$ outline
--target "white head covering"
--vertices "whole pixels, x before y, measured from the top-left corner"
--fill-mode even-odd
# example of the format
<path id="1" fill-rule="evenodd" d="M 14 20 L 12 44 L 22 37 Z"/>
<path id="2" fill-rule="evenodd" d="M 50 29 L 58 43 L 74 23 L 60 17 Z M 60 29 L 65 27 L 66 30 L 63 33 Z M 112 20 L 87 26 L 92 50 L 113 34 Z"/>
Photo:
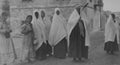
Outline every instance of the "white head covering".
<path id="1" fill-rule="evenodd" d="M 46 34 L 45 33 L 46 36 L 47 41 L 49 38 L 49 34 L 51 26 L 51 22 L 49 18 L 48 20 L 48 16 L 45 14 L 45 16 L 43 20 L 43 21 L 45 25 L 45 32 Z M 45 10 L 42 9 L 41 11 L 45 11 L 43 12 L 46 13 Z"/>
<path id="2" fill-rule="evenodd" d="M 75 8 L 74 10 L 70 16 L 68 20 L 67 27 L 68 37 L 71 33 L 73 28 L 74 28 L 78 21 L 80 17 L 80 16 Z"/>
<path id="3" fill-rule="evenodd" d="M 86 35 L 85 40 L 85 45 L 88 46 L 90 45 L 90 41 L 89 36 L 87 29 L 87 25 L 86 24 L 88 23 L 88 19 L 87 18 L 89 17 L 86 17 L 85 13 L 82 12 L 82 14 L 79 15 L 76 9 L 74 9 L 74 10 L 70 17 L 68 21 L 67 27 L 68 39 L 67 38 L 68 42 L 69 45 L 69 38 L 72 31 L 75 26 L 79 20 L 80 19 L 80 15 L 81 15 L 81 19 L 83 20 L 83 23 L 85 27 L 85 35 L 86 33 L 85 37 Z"/>
<path id="4" fill-rule="evenodd" d="M 67 31 L 68 35 L 67 40 L 69 45 L 69 38 L 71 33 L 73 29 L 77 23 L 80 17 L 80 16 L 75 8 L 74 10 L 70 16 L 68 20 L 67 27 Z"/>
<path id="5" fill-rule="evenodd" d="M 45 28 L 45 26 L 41 17 L 41 11 L 37 10 L 36 9 L 33 13 L 33 21 L 32 21 L 34 33 L 38 43 L 39 43 L 39 44 L 36 49 L 37 50 L 42 44 L 44 41 L 46 43 Z M 38 20 L 37 17 L 36 19 L 35 13 L 36 12 L 40 13 L 39 14 Z"/>
<path id="6" fill-rule="evenodd" d="M 67 34 L 66 31 L 65 23 L 66 21 L 63 16 L 62 16 L 59 8 L 56 8 L 55 11 L 55 13 L 52 20 L 53 21 L 51 26 L 49 38 L 49 42 L 51 45 L 55 45 L 61 41 L 64 37 L 66 37 Z M 58 16 L 56 13 L 56 11 L 59 11 L 60 13 Z"/>
<path id="7" fill-rule="evenodd" d="M 119 32 L 117 20 L 115 24 L 111 15 L 109 15 L 109 17 L 105 26 L 105 42 L 112 41 L 114 41 L 115 37 L 116 34 L 117 36 L 117 41 L 119 44 Z"/>

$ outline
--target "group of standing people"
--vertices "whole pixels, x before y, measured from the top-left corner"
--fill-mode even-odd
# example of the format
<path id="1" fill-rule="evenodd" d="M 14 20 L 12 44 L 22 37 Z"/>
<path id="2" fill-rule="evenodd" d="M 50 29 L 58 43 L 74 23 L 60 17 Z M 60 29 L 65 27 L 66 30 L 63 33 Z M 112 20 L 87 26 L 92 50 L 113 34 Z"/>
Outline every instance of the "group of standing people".
<path id="1" fill-rule="evenodd" d="M 84 61 L 88 59 L 88 55 L 90 43 L 90 40 L 88 28 L 87 26 L 88 24 L 87 22 L 89 21 L 85 13 L 81 11 L 81 8 L 79 7 L 77 7 L 72 13 L 69 18 L 68 21 L 64 18 L 60 9 L 59 8 L 55 8 L 55 11 L 53 16 L 52 21 L 47 21 L 46 18 L 46 14 L 44 10 L 35 10 L 33 13 L 33 15 L 28 15 L 25 22 L 26 24 L 27 25 L 23 26 L 23 30 L 22 32 L 24 35 L 24 42 L 23 44 L 24 48 L 25 48 L 23 53 L 26 53 L 26 56 L 22 56 L 29 61 L 33 61 L 34 59 L 43 60 L 47 58 L 47 56 L 52 56 L 52 55 L 57 58 L 64 59 L 68 56 L 73 58 L 73 61 Z M 116 21 L 116 18 L 114 14 L 110 14 L 110 15 L 107 22 L 105 26 L 105 43 L 104 50 L 108 52 L 106 53 L 113 54 L 114 54 L 114 52 L 119 50 L 119 45 L 118 47 L 119 41 L 119 28 L 118 21 Z"/>
<path id="2" fill-rule="evenodd" d="M 70 17 L 68 21 L 64 18 L 60 9 L 59 8 L 55 8 L 55 11 L 52 19 L 52 23 L 51 21 L 47 21 L 45 17 L 46 17 L 45 11 L 43 10 L 35 10 L 33 13 L 33 15 L 28 15 L 24 23 L 23 25 L 22 23 L 22 32 L 20 33 L 24 34 L 23 45 L 23 55 L 24 61 L 32 61 L 36 59 L 41 60 L 43 60 L 47 58 L 47 56 L 51 56 L 52 55 L 57 58 L 64 59 L 68 56 L 73 58 L 74 61 L 82 61 L 84 59 L 88 59 L 88 48 L 90 44 L 88 31 L 87 31 L 86 27 L 87 29 L 86 22 L 89 21 L 85 19 L 88 18 L 84 16 L 82 17 L 81 18 L 82 13 L 80 11 L 80 7 L 79 7 L 75 9 L 74 10 Z"/>
<path id="3" fill-rule="evenodd" d="M 88 20 L 87 17 L 84 12 L 82 12 L 80 7 L 77 7 L 72 13 L 69 18 L 68 21 L 64 18 L 60 9 L 59 8 L 55 8 L 55 11 L 52 20 L 52 22 L 46 20 L 46 14 L 44 10 L 35 10 L 33 13 L 33 15 L 28 15 L 25 20 L 25 21 L 22 22 L 21 27 L 21 34 L 23 34 L 24 38 L 23 36 L 22 51 L 22 57 L 21 61 L 24 62 L 34 61 L 35 59 L 42 60 L 46 59 L 48 55 L 49 56 L 53 56 L 52 55 L 57 58 L 64 59 L 68 56 L 73 58 L 74 61 L 83 61 L 88 59 L 88 52 L 90 44 L 90 40 L 89 33 L 87 25 Z M 105 46 L 104 50 L 108 52 L 106 53 L 114 54 L 114 52 L 119 50 L 118 46 L 119 40 L 119 28 L 118 24 L 115 19 L 115 15 L 113 14 L 111 15 L 110 15 L 105 27 Z M 8 27 L 6 26 L 5 26 L 3 21 L 1 18 L 0 27 L 0 62 L 1 62 L 0 64 L 4 65 L 8 64 L 6 63 L 8 52 L 7 54 L 8 49 L 7 49 L 9 45 L 10 44 L 5 41 L 10 37 L 9 33 L 12 32 L 12 31 L 5 27 Z"/>

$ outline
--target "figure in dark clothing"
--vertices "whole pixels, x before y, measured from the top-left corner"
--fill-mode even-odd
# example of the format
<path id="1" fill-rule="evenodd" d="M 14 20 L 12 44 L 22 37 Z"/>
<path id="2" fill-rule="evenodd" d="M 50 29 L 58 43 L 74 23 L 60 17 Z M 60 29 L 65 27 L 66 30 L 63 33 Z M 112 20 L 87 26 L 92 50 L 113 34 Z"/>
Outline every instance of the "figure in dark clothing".
<path id="1" fill-rule="evenodd" d="M 88 59 L 88 46 L 86 44 L 86 30 L 85 25 L 87 24 L 83 23 L 86 21 L 83 21 L 80 17 L 80 8 L 78 8 L 72 12 L 74 13 L 72 14 L 76 14 L 77 17 L 78 15 L 78 19 L 72 22 L 75 22 L 76 21 L 75 25 L 71 31 L 71 33 L 69 39 L 70 40 L 69 45 L 69 55 L 71 58 L 72 56 L 74 61 L 80 61 L 78 60 L 83 61 L 83 59 Z M 68 23 L 70 23 L 69 21 Z"/>

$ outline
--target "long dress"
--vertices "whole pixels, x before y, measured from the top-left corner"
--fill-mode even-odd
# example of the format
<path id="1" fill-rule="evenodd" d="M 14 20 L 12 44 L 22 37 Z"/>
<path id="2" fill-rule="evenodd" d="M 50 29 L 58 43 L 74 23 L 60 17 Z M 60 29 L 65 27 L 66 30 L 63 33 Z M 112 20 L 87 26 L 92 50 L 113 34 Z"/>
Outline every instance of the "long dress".
<path id="1" fill-rule="evenodd" d="M 66 57 L 67 49 L 67 42 L 66 38 L 63 38 L 58 44 L 54 46 L 54 53 L 55 57 L 63 59 Z"/>
<path id="2" fill-rule="evenodd" d="M 4 34 L 5 32 L 5 28 L 4 30 L 3 25 L 0 21 L 0 65 L 2 65 L 7 64 L 8 60 L 8 54 L 9 44 L 6 42 L 8 41 Z"/>
<path id="3" fill-rule="evenodd" d="M 23 56 L 22 57 L 22 61 L 28 61 L 34 58 L 35 56 L 33 45 L 34 34 L 33 31 L 32 24 L 27 24 L 23 27 L 22 34 L 24 34 L 23 45 L 22 46 L 22 50 Z"/>
<path id="4" fill-rule="evenodd" d="M 48 56 L 52 55 L 52 47 L 49 43 L 48 41 L 49 37 L 50 27 L 51 29 L 51 23 L 50 19 L 47 18 L 49 17 L 45 17 L 43 20 L 43 21 L 45 25 L 45 31 L 46 35 L 45 33 L 46 37 L 46 54 L 50 55 Z"/>
<path id="5" fill-rule="evenodd" d="M 37 40 L 37 45 L 36 50 L 35 54 L 36 52 L 36 58 L 40 60 L 42 60 L 46 58 L 47 53 L 46 46 L 47 46 L 46 43 L 46 38 L 45 25 L 42 19 L 41 14 L 41 10 L 39 11 L 40 10 L 35 10 L 33 13 L 33 22 L 32 20 L 33 28 L 34 32 L 36 40 Z M 40 13 L 38 14 L 39 16 L 40 17 L 36 18 L 35 13 L 36 12 Z"/>
<path id="6" fill-rule="evenodd" d="M 40 60 L 42 60 L 46 58 L 47 51 L 46 48 L 46 43 L 44 41 L 41 46 L 40 45 L 40 49 L 39 47 L 38 50 L 36 52 L 36 58 Z"/>
<path id="7" fill-rule="evenodd" d="M 69 53 L 70 55 L 68 56 L 75 58 L 82 58 L 82 57 L 87 59 L 88 57 L 88 46 L 85 46 L 85 37 L 81 36 L 80 33 L 81 31 L 79 27 L 79 23 L 78 22 L 72 31 L 70 37 L 70 42 L 69 49 Z M 85 35 L 85 32 L 84 33 Z"/>
<path id="8" fill-rule="evenodd" d="M 78 22 L 74 28 L 71 33 L 70 38 L 69 51 L 69 56 L 71 57 L 78 58 L 76 57 L 81 57 L 81 54 L 78 53 L 81 53 L 81 46 L 79 38 L 80 40 L 80 31 Z"/>
<path id="9" fill-rule="evenodd" d="M 69 21 L 68 24 L 69 22 L 68 26 L 70 29 L 70 24 L 72 24 L 71 29 L 71 33 L 68 28 L 69 38 L 68 36 L 69 42 L 69 56 L 75 58 L 79 58 L 79 59 L 83 58 L 88 59 L 88 47 L 90 44 L 89 45 L 90 40 L 89 42 L 89 37 L 86 25 L 85 21 L 86 23 L 87 21 L 85 17 L 82 17 L 81 20 L 77 12 L 78 11 L 73 10 L 75 11 L 73 12 Z M 74 18 L 76 15 L 78 18 Z M 72 19 L 73 17 L 73 20 L 70 20 Z"/>
<path id="10" fill-rule="evenodd" d="M 81 33 L 80 37 L 80 41 L 82 45 L 81 44 L 82 53 L 82 57 L 88 59 L 88 46 L 85 45 L 85 41 L 86 33 L 85 27 L 83 22 L 85 21 L 81 20 L 80 20 L 79 24 L 80 30 L 80 35 Z"/>
<path id="11" fill-rule="evenodd" d="M 111 41 L 105 42 L 104 50 L 108 52 L 111 51 L 119 51 L 119 49 L 117 41 L 117 37 L 116 35 L 114 41 Z"/>
<path id="12" fill-rule="evenodd" d="M 66 20 L 65 19 L 61 14 L 60 9 L 58 8 L 55 9 L 55 14 L 54 13 L 53 20 L 50 31 L 49 40 L 50 44 L 54 46 L 54 51 L 53 52 L 55 57 L 63 59 L 66 57 L 67 51 L 67 40 L 65 39 L 67 35 L 66 24 Z M 57 14 L 56 13 L 58 10 L 60 13 L 59 15 Z"/>

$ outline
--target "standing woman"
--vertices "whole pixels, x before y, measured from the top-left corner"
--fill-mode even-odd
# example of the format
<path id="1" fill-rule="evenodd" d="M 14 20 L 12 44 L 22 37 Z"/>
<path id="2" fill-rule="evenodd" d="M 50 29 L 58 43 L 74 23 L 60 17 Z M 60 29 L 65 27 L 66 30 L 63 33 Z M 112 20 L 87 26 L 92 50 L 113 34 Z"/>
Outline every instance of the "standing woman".
<path id="1" fill-rule="evenodd" d="M 47 19 L 47 17 L 45 11 L 46 10 L 42 10 L 40 11 L 42 20 L 45 26 L 45 30 L 46 40 L 46 55 L 47 53 L 50 57 L 52 54 L 52 47 L 49 43 L 48 41 L 49 37 L 49 34 L 51 26 L 51 21 Z"/>
<path id="2" fill-rule="evenodd" d="M 66 38 L 67 34 L 66 27 L 66 21 L 64 17 L 63 18 L 62 13 L 59 8 L 55 8 L 54 17 L 53 15 L 52 23 L 50 31 L 49 39 L 49 43 L 53 46 L 54 46 L 54 50 L 53 53 L 54 51 L 54 56 L 58 58 L 64 59 L 66 57 L 67 51 L 67 42 Z"/>
<path id="3" fill-rule="evenodd" d="M 34 54 L 35 56 L 33 46 L 33 41 L 34 37 L 33 28 L 31 23 L 32 19 L 32 15 L 28 15 L 26 18 L 24 25 L 22 28 L 22 32 L 20 33 L 24 34 L 23 44 L 22 48 L 23 46 L 22 52 L 23 50 L 22 54 L 23 52 L 23 56 L 22 60 L 23 62 L 34 61 L 34 56 L 35 58 Z"/>
<path id="4" fill-rule="evenodd" d="M 82 61 L 84 59 L 88 59 L 88 47 L 90 42 L 88 32 L 86 28 L 87 28 L 86 24 L 87 20 L 83 15 L 80 19 L 80 13 L 81 15 L 80 10 L 80 8 L 79 7 L 75 9 L 71 15 L 68 22 L 67 27 L 68 36 L 69 48 L 69 56 L 72 57 L 73 57 L 73 61 Z"/>
<path id="5" fill-rule="evenodd" d="M 105 43 L 104 50 L 109 54 L 114 54 L 114 52 L 119 50 L 118 46 L 119 42 L 119 28 L 118 23 L 115 19 L 115 15 L 114 14 L 110 14 L 112 15 L 109 15 L 109 17 L 105 27 Z"/>
<path id="6" fill-rule="evenodd" d="M 38 60 L 42 60 L 46 59 L 46 41 L 45 28 L 45 24 L 44 24 L 41 16 L 41 12 L 39 10 L 35 10 L 33 13 L 33 22 L 32 20 L 33 28 L 34 32 L 36 40 L 37 40 L 36 51 L 36 57 Z"/>
<path id="7" fill-rule="evenodd" d="M 7 65 L 8 61 L 8 57 L 9 47 L 9 43 L 7 42 L 8 40 L 6 35 L 6 31 L 7 33 L 8 31 L 6 27 L 5 20 L 4 22 L 3 18 L 0 18 L 0 65 Z"/>

